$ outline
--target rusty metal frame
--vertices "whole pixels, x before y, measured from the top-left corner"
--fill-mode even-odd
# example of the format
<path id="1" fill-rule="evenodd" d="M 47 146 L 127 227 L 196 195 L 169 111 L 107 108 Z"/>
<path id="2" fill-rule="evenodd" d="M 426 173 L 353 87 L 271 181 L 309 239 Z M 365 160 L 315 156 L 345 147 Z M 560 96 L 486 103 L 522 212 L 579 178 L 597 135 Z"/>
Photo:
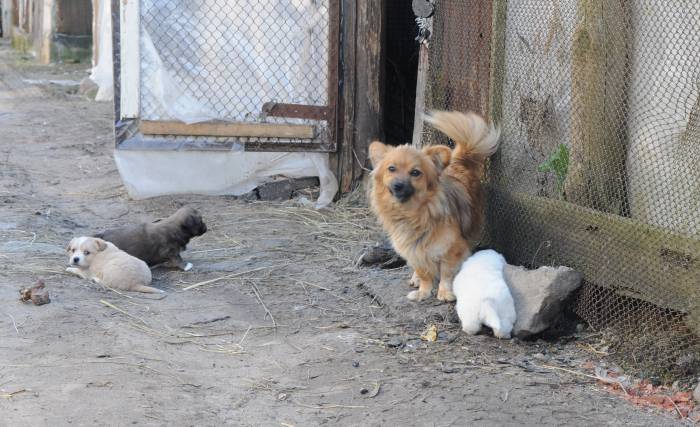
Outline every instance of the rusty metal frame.
<path id="1" fill-rule="evenodd" d="M 329 143 L 323 144 L 326 151 L 336 151 L 337 147 L 338 127 L 338 113 L 340 96 L 339 92 L 340 88 L 340 57 L 339 53 L 341 44 L 340 24 L 341 18 L 341 0 L 329 0 L 329 26 L 328 79 L 328 105 L 324 106 L 267 102 L 262 106 L 262 114 L 266 116 L 285 118 L 291 118 L 328 121 L 329 131 Z M 300 145 L 300 151 L 305 151 L 306 143 Z M 291 144 L 287 147 L 294 147 L 296 144 Z M 264 142 L 261 146 L 268 146 Z"/>

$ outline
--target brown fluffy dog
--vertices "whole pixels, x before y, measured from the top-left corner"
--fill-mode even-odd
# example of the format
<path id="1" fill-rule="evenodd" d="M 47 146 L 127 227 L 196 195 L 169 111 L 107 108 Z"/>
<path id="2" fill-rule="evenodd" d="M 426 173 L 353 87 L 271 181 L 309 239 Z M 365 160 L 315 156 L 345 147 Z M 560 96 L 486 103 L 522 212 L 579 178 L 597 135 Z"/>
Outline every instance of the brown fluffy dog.
<path id="1" fill-rule="evenodd" d="M 453 301 L 452 282 L 462 263 L 471 254 L 470 241 L 478 237 L 483 221 L 483 197 L 481 183 L 485 159 L 494 153 L 498 146 L 499 133 L 475 113 L 435 112 L 426 120 L 456 142 L 454 150 L 442 145 L 430 146 L 419 150 L 408 145 L 393 147 L 374 141 L 368 150 L 374 167 L 371 178 L 370 201 L 373 209 L 390 238 L 396 250 L 414 270 L 411 285 L 419 288 L 406 295 L 409 299 L 419 301 L 429 296 L 435 280 L 440 279 L 437 298 L 443 301 Z"/>
<path id="2" fill-rule="evenodd" d="M 152 223 L 133 225 L 104 231 L 93 236 L 109 241 L 125 252 L 144 261 L 150 266 L 162 264 L 169 267 L 176 267 L 186 271 L 191 269 L 192 265 L 183 261 L 180 254 L 192 238 L 203 234 L 208 230 L 198 211 L 193 208 L 185 206 L 181 208 L 168 218 L 156 220 Z"/>

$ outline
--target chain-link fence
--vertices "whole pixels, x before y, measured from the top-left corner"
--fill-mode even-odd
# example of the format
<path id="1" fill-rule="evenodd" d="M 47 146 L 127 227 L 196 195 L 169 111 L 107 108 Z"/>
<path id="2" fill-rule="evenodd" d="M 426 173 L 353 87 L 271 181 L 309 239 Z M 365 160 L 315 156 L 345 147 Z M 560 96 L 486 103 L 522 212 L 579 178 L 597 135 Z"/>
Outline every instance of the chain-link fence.
<path id="1" fill-rule="evenodd" d="M 699 372 L 700 364 L 700 30 L 700 2 L 655 0 L 565 0 L 550 2 L 535 0 L 482 2 L 457 0 L 435 0 L 426 101 L 426 108 L 489 111 L 502 128 L 501 148 L 490 164 L 487 243 L 502 251 L 510 262 L 532 266 L 567 265 L 582 271 L 586 280 L 573 309 L 605 335 L 613 357 L 644 374 L 682 376 Z M 423 143 L 439 142 L 429 129 Z"/>
<path id="2" fill-rule="evenodd" d="M 232 2 L 212 0 L 142 0 L 140 18 L 141 58 L 140 119 L 158 121 L 178 120 L 186 123 L 215 120 L 233 122 L 314 124 L 318 130 L 315 140 L 329 140 L 329 123 L 334 117 L 329 111 L 336 106 L 331 88 L 337 87 L 337 76 L 330 64 L 337 59 L 337 28 L 332 25 L 339 20 L 336 0 L 311 0 L 302 2 L 289 0 L 268 0 L 257 2 Z M 270 142 L 315 142 L 311 141 L 254 138 L 218 138 L 217 140 L 235 139 L 244 142 L 263 140 Z M 274 104 L 302 107 L 286 114 L 283 110 L 275 115 Z"/>

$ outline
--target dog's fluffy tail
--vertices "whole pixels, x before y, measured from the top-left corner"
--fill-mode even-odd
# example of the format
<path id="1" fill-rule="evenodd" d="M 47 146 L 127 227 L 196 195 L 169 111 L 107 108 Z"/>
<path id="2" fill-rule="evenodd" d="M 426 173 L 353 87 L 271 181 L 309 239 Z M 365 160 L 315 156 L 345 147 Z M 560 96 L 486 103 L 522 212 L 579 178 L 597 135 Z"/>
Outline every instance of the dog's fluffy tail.
<path id="1" fill-rule="evenodd" d="M 479 164 L 497 151 L 500 132 L 491 125 L 487 124 L 483 118 L 474 113 L 464 113 L 453 111 L 433 111 L 424 119 L 453 140 L 455 144 L 452 160 L 470 167 L 475 163 Z"/>

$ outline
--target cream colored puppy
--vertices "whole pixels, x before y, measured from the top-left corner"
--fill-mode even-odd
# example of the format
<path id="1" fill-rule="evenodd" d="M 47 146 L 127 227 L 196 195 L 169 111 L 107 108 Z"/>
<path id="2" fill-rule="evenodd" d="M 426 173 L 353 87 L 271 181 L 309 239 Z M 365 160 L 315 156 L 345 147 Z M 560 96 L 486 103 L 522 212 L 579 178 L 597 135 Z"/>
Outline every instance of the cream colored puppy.
<path id="1" fill-rule="evenodd" d="M 131 291 L 151 293 L 158 293 L 164 291 L 148 286 L 152 279 L 151 271 L 145 262 L 126 253 L 111 243 L 98 238 L 88 237 L 78 237 L 71 240 L 67 248 L 70 267 L 66 271 L 110 288 Z"/>

